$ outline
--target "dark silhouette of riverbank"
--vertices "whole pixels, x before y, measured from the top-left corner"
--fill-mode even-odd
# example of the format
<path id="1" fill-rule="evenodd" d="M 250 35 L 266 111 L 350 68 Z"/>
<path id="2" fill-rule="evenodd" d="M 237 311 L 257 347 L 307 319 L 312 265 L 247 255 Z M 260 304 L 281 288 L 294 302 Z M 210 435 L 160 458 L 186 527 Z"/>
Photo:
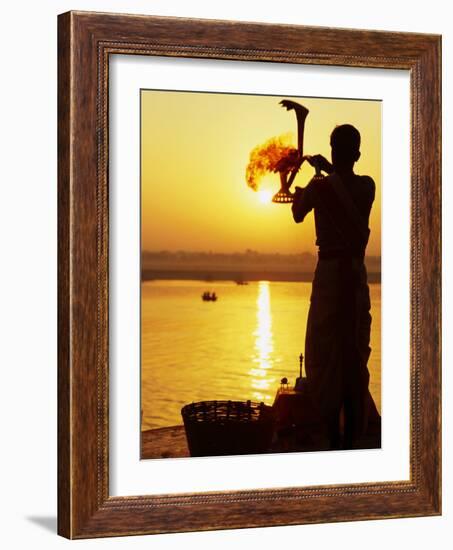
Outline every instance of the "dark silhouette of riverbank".
<path id="1" fill-rule="evenodd" d="M 208 271 L 200 271 L 180 270 L 176 271 L 160 270 L 151 269 L 142 271 L 142 281 L 163 280 L 192 280 L 208 282 L 217 281 L 245 281 L 249 282 L 258 281 L 285 282 L 311 282 L 313 279 L 313 272 L 280 272 L 258 271 Z M 368 273 L 368 282 L 371 284 L 381 282 L 380 273 Z"/>
<path id="2" fill-rule="evenodd" d="M 171 252 L 165 251 L 154 252 L 144 251 L 142 255 L 142 267 L 141 276 L 143 281 L 162 280 L 237 281 L 235 282 L 265 280 L 275 282 L 312 282 L 317 257 L 309 253 L 293 254 L 266 254 L 248 250 L 243 253 L 192 252 L 186 251 Z M 368 282 L 373 283 L 380 283 L 381 279 L 380 266 L 380 257 L 372 256 L 366 258 L 368 273 Z"/>

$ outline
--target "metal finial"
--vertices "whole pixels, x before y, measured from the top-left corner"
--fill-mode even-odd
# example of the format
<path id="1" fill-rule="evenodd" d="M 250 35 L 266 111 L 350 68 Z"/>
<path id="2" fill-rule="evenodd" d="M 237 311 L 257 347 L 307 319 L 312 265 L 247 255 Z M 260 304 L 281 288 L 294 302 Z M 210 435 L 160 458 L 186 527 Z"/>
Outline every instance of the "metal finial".
<path id="1" fill-rule="evenodd" d="M 300 378 L 302 378 L 302 373 L 303 361 L 304 357 L 302 353 L 301 353 L 299 357 L 300 365 Z"/>

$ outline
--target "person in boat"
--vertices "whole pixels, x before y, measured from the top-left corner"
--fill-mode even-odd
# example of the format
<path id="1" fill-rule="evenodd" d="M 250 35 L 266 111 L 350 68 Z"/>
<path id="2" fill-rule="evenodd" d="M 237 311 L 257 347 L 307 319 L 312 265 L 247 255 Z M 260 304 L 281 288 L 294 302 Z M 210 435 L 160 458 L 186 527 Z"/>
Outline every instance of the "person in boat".
<path id="1" fill-rule="evenodd" d="M 202 295 L 202 299 L 205 301 L 215 301 L 217 300 L 217 296 L 215 292 L 211 293 L 209 291 L 205 291 Z"/>
<path id="2" fill-rule="evenodd" d="M 375 195 L 375 183 L 371 177 L 354 174 L 354 164 L 360 157 L 361 134 L 353 125 L 345 124 L 334 128 L 330 138 L 332 163 L 320 154 L 307 159 L 317 169 L 318 175 L 313 178 L 305 188 L 296 187 L 292 207 L 293 220 L 300 224 L 313 209 L 315 218 L 316 242 L 318 249 L 318 261 L 313 280 L 305 343 L 305 351 L 307 380 L 312 392 L 313 399 L 326 426 L 331 449 L 357 447 L 360 439 L 366 432 L 369 412 L 375 409 L 369 390 L 369 373 L 367 364 L 370 353 L 370 333 L 371 323 L 369 290 L 364 259 L 369 236 L 369 218 Z M 342 443 L 340 436 L 340 413 L 343 408 L 344 418 L 344 434 Z M 320 176 L 321 171 L 327 175 Z"/>

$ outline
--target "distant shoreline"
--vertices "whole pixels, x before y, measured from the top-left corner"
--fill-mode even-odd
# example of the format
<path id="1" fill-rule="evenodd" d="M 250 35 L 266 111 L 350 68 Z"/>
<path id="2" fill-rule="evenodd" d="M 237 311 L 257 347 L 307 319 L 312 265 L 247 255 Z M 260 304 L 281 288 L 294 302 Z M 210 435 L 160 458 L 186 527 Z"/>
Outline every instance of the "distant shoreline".
<path id="1" fill-rule="evenodd" d="M 217 281 L 256 281 L 265 280 L 275 282 L 311 282 L 317 265 L 317 256 L 308 252 L 294 254 L 262 253 L 248 249 L 244 252 L 231 253 L 182 251 L 142 251 L 141 258 L 142 281 L 161 280 L 191 280 L 208 282 Z M 369 283 L 381 283 L 381 258 L 377 256 L 366 256 L 365 261 L 369 275 Z"/>
<path id="2" fill-rule="evenodd" d="M 224 281 L 243 282 L 269 281 L 274 282 L 312 282 L 314 273 L 313 271 L 308 272 L 286 271 L 248 271 L 226 270 L 207 270 L 202 272 L 198 270 L 171 270 L 149 269 L 142 269 L 142 282 L 156 280 L 190 280 L 208 282 Z M 368 283 L 381 283 L 381 273 L 377 272 L 368 272 Z"/>

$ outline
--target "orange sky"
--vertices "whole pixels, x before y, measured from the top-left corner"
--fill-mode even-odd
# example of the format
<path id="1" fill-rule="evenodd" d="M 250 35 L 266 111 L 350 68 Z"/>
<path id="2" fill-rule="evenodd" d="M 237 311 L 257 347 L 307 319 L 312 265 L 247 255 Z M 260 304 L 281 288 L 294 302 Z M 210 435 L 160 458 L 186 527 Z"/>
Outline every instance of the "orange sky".
<path id="1" fill-rule="evenodd" d="M 294 224 L 289 206 L 262 202 L 263 197 L 246 186 L 245 171 L 251 150 L 271 137 L 291 132 L 295 146 L 297 131 L 295 115 L 279 106 L 278 102 L 285 97 L 145 90 L 141 92 L 142 131 L 142 248 L 146 250 L 175 250 L 239 252 L 249 249 L 265 252 L 295 253 L 316 250 L 313 214 L 301 224 Z M 350 123 L 357 127 L 362 135 L 361 157 L 355 168 L 356 173 L 370 175 L 376 181 L 376 198 L 370 218 L 371 235 L 367 251 L 369 255 L 380 255 L 381 213 L 381 102 L 293 97 L 310 110 L 305 127 L 304 154 L 320 153 L 330 159 L 329 135 L 337 124 Z M 313 174 L 313 170 L 306 162 L 297 176 L 294 185 L 304 187 Z M 261 188 L 276 192 L 279 187 L 278 174 L 271 174 L 263 179 Z"/>

